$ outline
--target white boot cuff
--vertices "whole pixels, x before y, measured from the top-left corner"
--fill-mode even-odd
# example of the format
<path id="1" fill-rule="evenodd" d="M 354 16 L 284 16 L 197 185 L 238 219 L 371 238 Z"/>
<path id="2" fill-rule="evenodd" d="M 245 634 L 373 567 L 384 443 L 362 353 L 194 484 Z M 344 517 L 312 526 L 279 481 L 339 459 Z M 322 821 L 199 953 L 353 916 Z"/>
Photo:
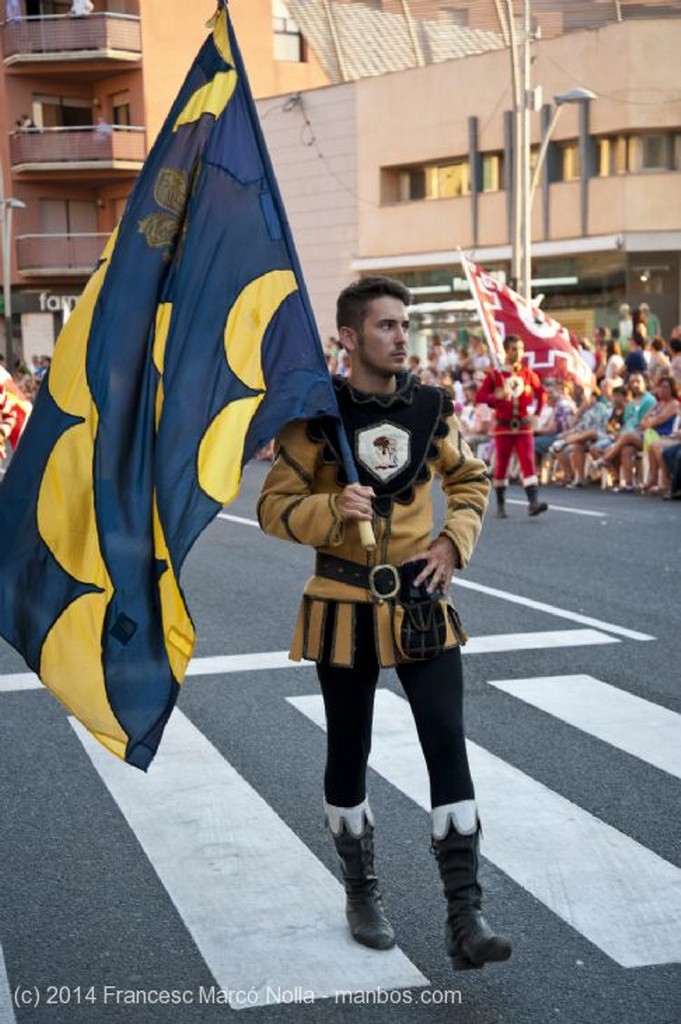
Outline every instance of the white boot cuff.
<path id="1" fill-rule="evenodd" d="M 354 837 L 358 837 L 364 832 L 365 821 L 373 827 L 374 823 L 373 815 L 367 797 L 361 804 L 350 808 L 333 806 L 324 801 L 324 807 L 326 822 L 333 835 L 338 836 L 342 830 L 343 822 L 347 829 Z"/>
<path id="2" fill-rule="evenodd" d="M 460 835 L 470 835 L 476 831 L 478 824 L 477 806 L 475 800 L 467 800 L 432 808 L 431 815 L 432 834 L 435 839 L 442 839 L 448 834 L 451 822 Z"/>

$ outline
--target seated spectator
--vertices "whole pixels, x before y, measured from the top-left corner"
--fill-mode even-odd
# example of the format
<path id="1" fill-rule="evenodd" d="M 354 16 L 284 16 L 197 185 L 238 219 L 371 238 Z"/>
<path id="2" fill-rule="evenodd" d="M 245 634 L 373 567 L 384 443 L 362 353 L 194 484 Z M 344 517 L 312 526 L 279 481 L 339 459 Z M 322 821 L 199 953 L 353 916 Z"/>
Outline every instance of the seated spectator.
<path id="1" fill-rule="evenodd" d="M 650 344 L 650 357 L 648 365 L 648 373 L 649 385 L 652 391 L 662 377 L 670 375 L 671 371 L 670 357 L 666 353 L 666 342 L 661 336 L 657 335 L 652 340 Z"/>
<path id="2" fill-rule="evenodd" d="M 625 363 L 624 359 L 621 354 L 620 343 L 616 340 L 611 338 L 606 343 L 606 362 L 604 375 L 605 379 L 613 379 L 621 376 L 624 371 Z"/>
<path id="3" fill-rule="evenodd" d="M 571 383 L 565 380 L 546 382 L 547 400 L 538 418 L 534 433 L 535 458 L 537 465 L 537 473 L 541 471 L 541 461 L 548 452 L 551 446 L 560 436 L 571 428 L 577 416 L 577 408 L 571 396 Z"/>
<path id="4" fill-rule="evenodd" d="M 606 449 L 614 443 L 621 429 L 627 404 L 631 396 L 628 389 L 624 384 L 612 389 L 610 401 L 606 403 L 609 410 L 608 418 L 603 430 L 599 430 L 596 440 L 588 443 L 588 452 L 596 465 Z M 603 400 L 603 395 L 601 395 L 601 403 Z M 609 382 L 603 381 L 604 385 Z"/>
<path id="5" fill-rule="evenodd" d="M 643 448 L 648 457 L 649 464 L 647 477 L 641 489 L 645 491 L 657 492 L 659 488 L 658 483 L 661 455 L 656 452 L 651 457 L 651 448 L 657 443 L 672 436 L 677 427 L 677 422 L 681 407 L 678 400 L 678 390 L 672 376 L 664 376 L 660 381 L 655 391 L 657 400 L 652 409 L 642 418 L 640 426 L 643 431 Z"/>
<path id="6" fill-rule="evenodd" d="M 563 476 L 563 480 L 568 488 L 582 487 L 584 483 L 584 473 L 587 445 L 598 440 L 599 435 L 605 430 L 610 411 L 609 407 L 599 402 L 599 393 L 595 390 L 591 392 L 585 392 L 585 398 L 578 419 L 571 429 L 561 434 L 559 447 L 554 448 Z"/>
<path id="7" fill-rule="evenodd" d="M 475 397 L 477 390 L 477 385 L 471 381 L 464 386 L 465 405 L 459 414 L 459 418 L 463 435 L 474 454 L 478 454 L 479 446 L 488 445 L 490 440 L 493 415 L 493 411 L 487 404 L 475 404 Z M 481 453 L 478 457 L 484 457 Z"/>
<path id="8" fill-rule="evenodd" d="M 407 364 L 408 372 L 417 377 L 420 377 L 421 373 L 421 359 L 416 353 L 408 356 Z"/>
<path id="9" fill-rule="evenodd" d="M 580 348 L 578 353 L 582 359 L 591 371 L 595 373 L 596 367 L 596 355 L 590 339 L 587 337 L 582 337 L 579 341 Z"/>
<path id="10" fill-rule="evenodd" d="M 648 362 L 646 358 L 646 354 L 647 339 L 642 329 L 642 324 L 640 329 L 635 329 L 630 340 L 630 348 L 624 360 L 624 370 L 627 376 L 636 373 L 646 374 L 648 369 Z"/>
<path id="11" fill-rule="evenodd" d="M 681 387 L 681 326 L 675 329 L 679 332 L 677 336 L 672 336 L 669 343 L 669 347 L 671 355 L 670 366 L 671 373 L 675 380 L 678 387 Z"/>
<path id="12" fill-rule="evenodd" d="M 491 363 L 487 344 L 482 338 L 475 338 L 472 343 L 472 352 L 469 360 L 469 364 L 475 374 L 476 371 L 484 373 L 489 370 Z"/>
<path id="13" fill-rule="evenodd" d="M 644 374 L 634 373 L 629 377 L 628 385 L 632 396 L 626 407 L 621 429 L 614 443 L 605 449 L 600 460 L 594 464 L 594 468 L 608 468 L 618 473 L 618 482 L 614 490 L 634 491 L 633 478 L 635 460 L 643 445 L 643 429 L 641 425 L 642 418 L 655 406 L 655 398 L 647 391 Z"/>

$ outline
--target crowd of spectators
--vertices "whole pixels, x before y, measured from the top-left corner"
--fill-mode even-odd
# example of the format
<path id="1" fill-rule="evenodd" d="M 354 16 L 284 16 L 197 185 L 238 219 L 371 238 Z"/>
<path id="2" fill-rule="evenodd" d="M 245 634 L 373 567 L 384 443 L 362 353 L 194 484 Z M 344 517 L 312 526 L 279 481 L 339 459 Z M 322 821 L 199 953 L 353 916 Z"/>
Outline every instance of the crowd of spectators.
<path id="1" fill-rule="evenodd" d="M 593 387 L 585 389 L 568 379 L 543 379 L 548 399 L 535 422 L 535 452 L 538 470 L 544 482 L 575 489 L 594 483 L 615 493 L 637 492 L 681 499 L 681 324 L 672 331 L 669 340 L 660 335 L 658 319 L 645 304 L 632 311 L 628 305 L 621 306 L 619 327 L 614 331 L 597 327 L 593 339 L 580 339 L 580 354 L 593 373 Z M 473 451 L 491 466 L 493 456 L 492 435 L 493 411 L 476 401 L 476 393 L 492 361 L 484 339 L 473 337 L 465 346 L 433 337 L 425 360 L 416 355 L 409 356 L 408 369 L 426 383 L 442 386 L 450 392 L 466 438 Z M 344 353 L 335 340 L 330 338 L 325 349 L 329 371 L 343 375 L 348 371 Z"/>
<path id="2" fill-rule="evenodd" d="M 681 325 L 675 328 L 667 341 L 659 332 L 659 321 L 644 304 L 633 311 L 623 304 L 618 329 L 597 328 L 593 339 L 581 339 L 581 355 L 593 374 L 593 388 L 584 389 L 568 379 L 543 379 L 548 399 L 535 422 L 535 450 L 537 468 L 544 482 L 577 489 L 594 482 L 615 492 L 635 492 L 681 499 Z M 409 357 L 408 370 L 426 383 L 444 387 L 451 395 L 465 435 L 473 451 L 491 466 L 493 411 L 476 400 L 477 391 L 492 363 L 486 341 L 473 335 L 467 344 L 445 343 L 436 335 L 431 340 L 425 360 L 414 354 Z M 33 357 L 30 367 L 21 364 L 10 375 L 0 355 L 0 449 L 4 449 L 19 413 L 11 411 L 19 402 L 26 417 L 51 361 L 48 356 Z M 324 346 L 330 373 L 347 373 L 345 353 L 333 338 Z M 266 460 L 272 457 L 272 444 L 257 454 Z M 657 332 L 649 337 L 651 326 Z"/>

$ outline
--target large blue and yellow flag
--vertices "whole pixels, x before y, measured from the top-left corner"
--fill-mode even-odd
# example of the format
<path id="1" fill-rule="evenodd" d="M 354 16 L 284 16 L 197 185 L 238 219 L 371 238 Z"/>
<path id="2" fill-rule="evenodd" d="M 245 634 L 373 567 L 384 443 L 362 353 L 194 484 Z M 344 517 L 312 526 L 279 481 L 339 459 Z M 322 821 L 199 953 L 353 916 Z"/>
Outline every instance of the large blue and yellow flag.
<path id="1" fill-rule="evenodd" d="M 112 752 L 141 769 L 148 768 L 177 697 L 196 638 L 179 582 L 180 570 L 192 544 L 222 506 L 236 496 L 243 464 L 289 420 L 337 414 L 336 402 L 277 187 L 238 50 L 223 0 L 210 35 L 197 57 L 135 187 L 122 220 L 57 343 L 54 360 L 21 443 L 0 488 L 0 631 L 53 693 Z"/>

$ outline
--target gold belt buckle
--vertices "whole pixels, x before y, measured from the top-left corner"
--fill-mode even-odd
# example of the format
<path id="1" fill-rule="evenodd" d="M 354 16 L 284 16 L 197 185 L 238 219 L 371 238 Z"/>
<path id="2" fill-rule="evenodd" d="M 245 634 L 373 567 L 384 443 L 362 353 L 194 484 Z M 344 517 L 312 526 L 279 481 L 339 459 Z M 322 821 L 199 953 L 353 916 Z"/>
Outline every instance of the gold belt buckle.
<path id="1" fill-rule="evenodd" d="M 400 576 L 399 571 L 395 566 L 388 564 L 381 564 L 372 567 L 369 573 L 369 589 L 372 595 L 380 601 L 389 599 L 398 595 L 400 590 Z M 385 591 L 380 590 L 377 585 L 377 577 L 379 573 L 384 573 L 386 572 L 390 574 L 391 579 Z"/>

